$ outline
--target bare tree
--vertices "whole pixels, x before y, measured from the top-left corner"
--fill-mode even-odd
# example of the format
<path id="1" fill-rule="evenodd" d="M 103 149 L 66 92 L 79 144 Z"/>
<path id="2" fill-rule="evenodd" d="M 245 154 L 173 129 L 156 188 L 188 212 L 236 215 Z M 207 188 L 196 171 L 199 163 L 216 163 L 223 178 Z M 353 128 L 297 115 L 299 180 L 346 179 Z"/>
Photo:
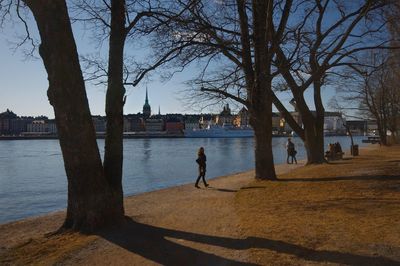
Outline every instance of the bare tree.
<path id="1" fill-rule="evenodd" d="M 102 38 L 109 38 L 109 51 L 107 68 L 97 60 L 90 61 L 96 68 L 94 78 L 104 77 L 107 79 L 106 111 L 107 121 L 107 131 L 105 143 L 105 151 L 103 168 L 99 157 L 99 166 L 81 157 L 73 157 L 77 154 L 83 155 L 97 150 L 98 157 L 98 147 L 91 149 L 86 146 L 95 143 L 95 138 L 94 134 L 76 141 L 78 146 L 69 146 L 71 142 L 64 147 L 64 143 L 70 135 L 64 133 L 63 126 L 69 131 L 71 127 L 77 129 L 76 125 L 83 125 L 89 121 L 75 120 L 70 124 L 70 120 L 65 124 L 57 123 L 62 147 L 68 180 L 68 198 L 67 217 L 63 227 L 81 230 L 93 230 L 107 224 L 121 222 L 124 216 L 122 178 L 122 171 L 123 149 L 122 143 L 123 131 L 123 106 L 125 102 L 125 90 L 124 85 L 127 80 L 124 64 L 124 47 L 127 39 L 136 37 L 134 32 L 148 33 L 156 29 L 158 24 L 166 22 L 160 20 L 146 24 L 141 24 L 140 31 L 136 27 L 144 18 L 151 16 L 153 12 L 152 1 L 132 1 L 128 3 L 124 1 L 113 0 L 109 3 L 103 0 L 100 6 L 97 1 L 82 1 L 77 5 L 79 12 L 92 15 L 86 21 L 93 21 L 95 26 L 101 25 Z M 70 22 L 66 5 L 64 1 L 55 1 L 51 4 L 47 1 L 36 2 L 32 1 L 24 1 L 34 14 L 41 36 L 42 42 L 40 52 L 49 75 L 49 98 L 54 107 L 56 119 L 59 122 L 60 116 L 58 112 L 59 104 L 53 104 L 53 83 L 64 82 L 66 88 L 72 90 L 78 81 L 83 83 L 75 89 L 85 92 L 82 76 L 74 40 L 70 28 Z M 160 61 L 140 70 L 131 85 L 136 85 L 147 73 L 163 63 L 163 56 Z M 72 119 L 69 112 L 73 111 L 90 116 L 90 112 L 87 106 L 82 106 L 73 110 L 67 110 L 62 115 L 64 119 Z M 68 67 L 61 59 L 57 62 L 57 58 L 67 59 L 72 57 L 73 65 L 68 71 L 61 72 L 58 67 Z M 63 81 L 67 78 L 65 73 L 78 73 L 73 84 Z M 72 46 L 74 50 L 63 50 L 64 46 L 54 47 L 56 43 L 65 41 L 65 45 Z M 78 162 L 87 166 L 86 172 L 78 167 L 72 167 Z M 84 182 L 85 178 L 89 178 L 88 171 L 93 175 L 91 184 Z M 74 151 L 74 155 L 64 152 L 72 147 Z M 83 134 L 77 134 L 74 130 L 73 138 L 78 138 Z M 65 97 L 66 107 L 72 98 Z M 92 190 L 97 187 L 103 188 L 104 192 Z M 84 206 L 88 205 L 88 208 L 76 208 L 79 204 Z M 44 53 L 42 48 L 47 46 L 48 52 Z M 137 6 L 146 8 L 135 10 Z M 70 97 L 75 97 L 74 93 L 71 93 Z M 81 108 L 87 108 L 86 113 Z M 56 76 L 51 80 L 50 75 Z M 93 126 L 89 120 L 92 131 Z M 157 8 L 157 13 L 162 9 Z M 63 90 L 60 94 L 67 93 Z M 135 13 L 134 17 L 130 16 Z"/>
<path id="2" fill-rule="evenodd" d="M 324 163 L 324 141 L 323 128 L 325 111 L 322 100 L 322 88 L 330 80 L 342 77 L 345 67 L 353 67 L 358 64 L 357 55 L 363 51 L 375 49 L 387 49 L 392 47 L 387 31 L 387 20 L 384 11 L 393 4 L 393 1 L 348 1 L 314 0 L 300 1 L 287 0 L 268 2 L 269 12 L 266 43 L 264 45 L 268 47 L 268 57 L 272 59 L 272 64 L 266 63 L 269 70 L 268 78 L 276 90 L 270 93 L 274 104 L 291 127 L 304 142 L 307 152 L 308 163 Z M 175 64 L 185 65 L 195 61 L 202 67 L 197 77 L 190 82 L 195 89 L 201 88 L 200 96 L 210 99 L 214 96 L 220 99 L 231 99 L 251 108 L 251 87 L 254 83 L 249 83 L 249 71 L 245 66 L 257 61 L 255 54 L 255 21 L 253 5 L 246 1 L 244 15 L 247 21 L 253 20 L 253 24 L 246 23 L 248 30 L 243 32 L 243 24 L 238 1 L 220 1 L 212 2 L 196 1 L 196 5 L 179 16 L 175 16 L 168 25 L 159 34 L 153 47 L 156 51 L 161 51 L 167 47 L 181 47 Z M 279 97 L 279 91 L 289 91 L 301 117 L 301 123 L 295 119 Z M 307 90 L 313 90 L 313 103 L 315 111 L 307 104 L 304 94 Z M 249 55 L 250 60 L 245 57 L 247 50 Z M 246 43 L 246 38 L 251 41 Z"/>
<path id="3" fill-rule="evenodd" d="M 345 79 L 346 84 L 338 88 L 338 98 L 341 103 L 341 109 L 348 110 L 359 117 L 376 121 L 381 142 L 384 145 L 388 144 L 387 132 L 390 131 L 391 138 L 390 140 L 393 144 L 399 141 L 398 133 L 400 124 L 399 115 L 400 117 L 400 93 L 397 87 L 399 83 L 400 66 L 399 53 L 399 39 L 400 33 L 397 21 L 400 14 L 400 3 L 396 2 L 390 2 L 389 8 L 384 9 L 384 15 L 388 24 L 389 32 L 391 36 L 391 46 L 397 49 L 383 50 L 374 50 L 362 53 L 359 64 L 353 65 L 350 74 L 351 78 Z"/>
<path id="4" fill-rule="evenodd" d="M 315 0 L 311 1 L 303 1 L 298 9 L 293 11 L 292 17 L 298 18 L 290 20 L 286 34 L 286 40 L 280 43 L 276 55 L 276 65 L 288 89 L 293 94 L 293 100 L 300 115 L 303 126 L 293 119 L 288 111 L 276 96 L 274 103 L 291 127 L 304 142 L 307 152 L 308 163 L 324 163 L 324 139 L 323 130 L 325 109 L 322 100 L 322 89 L 329 79 L 333 80 L 343 78 L 342 73 L 346 67 L 354 67 L 360 64 L 358 57 L 362 51 L 378 49 L 386 49 L 391 47 L 390 37 L 387 33 L 386 20 L 383 11 L 393 3 L 389 1 L 344 1 Z M 307 104 L 304 95 L 305 91 L 313 89 L 313 104 L 315 108 L 315 113 Z"/>
<path id="5" fill-rule="evenodd" d="M 105 225 L 122 221 L 124 215 L 119 194 L 115 192 L 115 187 L 111 180 L 107 180 L 102 164 L 97 144 L 84 84 L 77 51 L 72 31 L 66 3 L 62 0 L 24 0 L 23 2 L 32 12 L 40 34 L 41 43 L 39 47 L 39 53 L 45 66 L 49 79 L 48 97 L 51 105 L 53 106 L 65 168 L 68 180 L 68 197 L 67 214 L 63 227 L 77 230 L 88 231 L 94 230 Z M 20 8 L 20 2 L 9 2 L 9 6 Z"/>
<path id="6" fill-rule="evenodd" d="M 113 189 L 114 194 L 118 199 L 118 208 L 123 212 L 122 168 L 123 164 L 123 107 L 126 99 L 125 90 L 126 85 L 137 86 L 142 79 L 149 73 L 170 60 L 179 48 L 175 47 L 166 50 L 155 56 L 148 58 L 146 63 L 140 64 L 126 56 L 125 49 L 126 43 L 139 42 L 139 37 L 149 35 L 170 20 L 171 13 L 168 11 L 169 5 L 157 0 L 132 0 L 128 1 L 122 0 L 99 1 L 87 0 L 76 0 L 73 8 L 74 20 L 82 23 L 91 30 L 93 37 L 98 39 L 100 46 L 107 38 L 109 42 L 108 59 L 103 61 L 92 57 L 81 57 L 86 66 L 89 73 L 86 77 L 90 80 L 95 80 L 100 84 L 106 84 L 107 88 L 106 101 L 106 115 L 107 121 L 104 160 L 103 166 L 106 178 Z M 190 1 L 179 6 L 184 11 L 190 5 Z M 127 62 L 134 62 L 134 67 L 130 66 Z M 178 16 L 182 11 L 177 10 Z"/>
<path id="7" fill-rule="evenodd" d="M 178 68 L 194 63 L 199 67 L 198 75 L 189 82 L 197 93 L 209 100 L 229 99 L 246 106 L 250 114 L 250 123 L 255 131 L 255 142 L 256 178 L 265 179 L 276 179 L 274 167 L 271 143 L 272 133 L 272 80 L 277 74 L 273 69 L 274 56 L 276 48 L 275 40 L 282 40 L 292 1 L 278 5 L 273 1 L 196 1 L 184 12 L 178 15 L 171 16 L 169 23 L 160 28 L 151 43 L 156 54 L 172 47 L 178 47 L 169 65 Z M 271 30 L 277 20 L 278 25 L 276 32 Z M 174 0 L 176 6 L 182 5 L 182 1 Z"/>
<path id="8" fill-rule="evenodd" d="M 339 90 L 341 100 L 343 108 L 356 110 L 358 115 L 367 119 L 376 121 L 378 132 L 380 138 L 381 144 L 386 145 L 388 144 L 387 132 L 390 131 L 393 142 L 397 142 L 398 138 L 400 107 L 400 93 L 397 86 L 399 80 L 400 66 L 397 58 L 393 57 L 393 51 L 389 52 L 381 52 L 371 53 L 364 59 L 366 66 L 356 71 L 356 76 L 351 84 L 349 81 L 347 90 Z"/>
<path id="9" fill-rule="evenodd" d="M 120 222 L 124 216 L 122 184 L 122 142 L 123 108 L 125 100 L 125 90 L 124 85 L 129 84 L 135 86 L 151 71 L 168 60 L 175 50 L 169 51 L 162 55 L 153 63 L 139 69 L 133 81 L 128 83 L 127 69 L 124 65 L 124 48 L 127 38 L 135 38 L 135 33 L 146 34 L 155 30 L 159 24 L 163 24 L 168 18 L 168 12 L 158 5 L 159 1 L 116 1 L 116 0 L 98 2 L 89 0 L 80 2 L 76 7 L 79 12 L 92 15 L 85 22 L 89 21 L 100 30 L 102 39 L 109 37 L 109 48 L 108 67 L 96 60 L 85 60 L 96 67 L 91 78 L 98 78 L 105 77 L 107 81 L 106 112 L 107 118 L 107 131 L 104 163 L 102 168 L 100 157 L 97 164 L 84 158 L 85 153 L 91 155 L 93 160 L 98 156 L 98 148 L 87 146 L 95 143 L 95 139 L 90 113 L 87 104 L 85 89 L 69 18 L 65 1 L 55 1 L 51 3 L 47 1 L 23 1 L 33 13 L 38 26 L 41 38 L 40 53 L 49 75 L 49 99 L 54 108 L 68 180 L 68 196 L 67 217 L 64 224 L 64 228 L 71 228 L 79 230 L 93 230 L 107 224 Z M 6 16 L 15 5 L 19 18 L 20 1 L 1 1 L 1 8 Z M 81 92 L 86 102 L 77 107 L 78 102 L 71 105 L 75 108 L 64 110 L 65 106 L 69 106 L 74 96 L 78 97 Z M 66 105 L 61 107 L 60 102 L 54 102 L 54 91 L 59 91 L 59 100 L 66 92 L 71 94 L 64 98 Z M 159 15 L 156 20 L 137 25 L 143 21 L 145 17 L 150 18 L 156 11 Z M 26 29 L 27 37 L 24 41 L 31 40 L 26 22 L 22 20 Z M 87 118 L 72 118 L 79 113 L 81 116 L 88 115 L 90 121 L 83 121 Z M 78 134 L 75 129 L 82 124 L 83 131 Z M 63 62 L 71 57 L 72 65 Z M 63 50 L 66 45 L 72 49 Z M 58 42 L 65 45 L 57 47 Z M 87 169 L 78 166 L 83 164 Z M 58 89 L 60 83 L 65 84 Z M 67 77 L 66 73 L 73 73 Z M 85 131 L 88 135 L 82 136 Z M 47 51 L 41 51 L 46 47 Z"/>
<path id="10" fill-rule="evenodd" d="M 273 7 L 272 2 L 262 3 L 255 1 L 252 6 L 244 1 L 230 3 L 218 2 L 188 1 L 170 0 L 154 6 L 155 1 L 148 1 L 149 14 L 148 19 L 156 21 L 152 26 L 139 31 L 151 37 L 148 43 L 155 51 L 147 60 L 152 63 L 142 64 L 136 64 L 136 74 L 125 79 L 124 84 L 136 86 L 141 79 L 151 71 L 163 65 L 174 66 L 174 71 L 178 71 L 194 61 L 210 62 L 214 59 L 219 60 L 224 57 L 236 64 L 236 68 L 245 69 L 240 90 L 246 95 L 255 95 L 245 99 L 241 96 L 235 96 L 229 93 L 225 95 L 247 106 L 253 118 L 252 123 L 256 131 L 256 177 L 274 179 L 276 178 L 272 157 L 271 138 L 272 110 L 270 94 L 270 83 L 272 79 L 270 71 L 273 54 L 272 49 L 265 47 L 258 42 L 262 40 L 266 43 L 269 36 L 263 37 L 268 27 L 264 24 L 270 22 Z M 219 22 L 214 13 L 215 27 L 209 24 L 208 15 L 214 11 L 224 13 L 227 18 Z M 104 20 L 104 16 L 97 16 L 105 9 L 101 8 L 94 14 L 94 20 L 104 24 L 99 18 Z M 205 93 L 213 92 L 212 87 L 202 86 Z M 254 7 L 261 8 L 260 14 L 255 15 Z M 85 5 L 85 9 L 93 13 L 93 7 Z M 251 24 L 248 17 L 248 8 L 250 8 L 250 18 L 254 20 Z M 100 66 L 104 69 L 101 64 L 95 62 L 91 65 Z M 232 40 L 225 40 L 225 36 L 218 36 L 221 33 Z M 236 14 L 237 18 L 228 17 L 228 15 Z M 216 93 L 220 96 L 224 93 L 220 90 Z M 229 7 L 225 12 L 222 7 Z M 99 71 L 92 71 L 97 75 Z M 256 50 L 255 39 L 258 45 Z M 265 65 L 259 63 L 265 61 Z"/>

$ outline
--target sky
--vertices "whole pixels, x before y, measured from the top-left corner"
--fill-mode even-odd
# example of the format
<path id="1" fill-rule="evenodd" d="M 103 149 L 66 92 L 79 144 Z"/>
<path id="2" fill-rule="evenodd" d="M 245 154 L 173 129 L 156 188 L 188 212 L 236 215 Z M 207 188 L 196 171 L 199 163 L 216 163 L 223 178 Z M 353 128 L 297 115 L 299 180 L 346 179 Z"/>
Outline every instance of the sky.
<path id="1" fill-rule="evenodd" d="M 21 26 L 16 22 L 14 28 L 10 27 L 3 27 L 0 31 L 0 112 L 4 112 L 7 108 L 20 116 L 35 116 L 44 115 L 54 119 L 54 113 L 52 107 L 49 103 L 47 97 L 47 86 L 48 88 L 47 76 L 42 61 L 36 51 L 35 54 L 37 58 L 28 57 L 24 55 L 23 48 L 15 49 L 15 42 L 19 39 L 15 32 L 21 33 Z M 144 103 L 146 87 L 147 87 L 149 96 L 149 102 L 152 109 L 152 113 L 157 113 L 160 106 L 161 114 L 172 113 L 199 113 L 198 108 L 190 108 L 181 99 L 183 95 L 182 92 L 185 88 L 184 82 L 196 75 L 196 68 L 190 67 L 184 71 L 175 75 L 170 81 L 161 81 L 161 78 L 156 74 L 152 75 L 151 81 L 145 83 L 143 82 L 138 86 L 134 88 L 130 86 L 126 86 L 127 94 L 127 100 L 124 107 L 124 113 L 128 114 L 141 112 Z M 86 85 L 87 94 L 92 115 L 105 115 L 105 87 L 91 84 Z M 95 44 L 88 41 L 87 33 L 80 29 L 74 26 L 74 33 L 79 53 L 84 54 L 91 52 L 96 51 Z M 330 110 L 327 106 L 329 99 L 335 94 L 334 88 L 330 88 L 324 91 L 323 99 L 327 110 Z M 305 96 L 312 109 L 312 90 L 308 90 Z M 29 25 L 32 35 L 37 34 L 36 25 L 30 21 Z M 281 97 L 286 103 L 291 99 L 290 95 L 286 94 Z M 202 112 L 218 112 L 217 106 L 212 109 L 206 109 Z M 239 110 L 242 106 L 237 106 L 235 111 Z M 292 110 L 290 105 L 288 110 Z"/>
<path id="2" fill-rule="evenodd" d="M 10 109 L 19 116 L 31 116 L 45 115 L 51 118 L 54 117 L 53 110 L 47 99 L 47 86 L 48 88 L 47 74 L 40 58 L 26 58 L 21 48 L 15 52 L 10 41 L 15 41 L 14 37 L 5 35 L 3 30 L 0 34 L 0 112 Z M 137 87 L 127 86 L 127 99 L 124 112 L 127 114 L 141 112 L 144 103 L 146 86 L 148 89 L 149 101 L 153 111 L 158 112 L 159 105 L 162 113 L 192 113 L 195 111 L 184 107 L 180 99 L 180 92 L 184 87 L 183 81 L 192 74 L 188 71 L 181 73 L 168 82 L 160 82 L 158 77 L 154 76 L 152 82 L 143 83 Z M 105 95 L 105 87 L 87 84 L 87 93 L 91 111 L 93 115 L 104 115 Z M 78 50 L 85 44 L 77 39 Z M 89 47 L 82 47 L 86 49 Z"/>
<path id="3" fill-rule="evenodd" d="M 22 51 L 18 50 L 15 53 L 6 37 L 0 34 L 0 112 L 10 109 L 19 116 L 35 116 L 44 115 L 50 118 L 54 118 L 53 110 L 47 99 L 47 89 L 48 85 L 47 76 L 42 62 L 40 58 L 26 58 Z M 191 108 L 186 106 L 185 102 L 181 100 L 182 96 L 182 92 L 185 88 L 184 82 L 191 77 L 195 75 L 193 67 L 183 72 L 177 74 L 169 81 L 162 83 L 157 75 L 153 75 L 152 82 L 145 83 L 134 88 L 131 85 L 126 87 L 127 100 L 124 109 L 124 113 L 128 114 L 141 112 L 144 103 L 146 87 L 147 87 L 149 96 L 149 102 L 152 109 L 152 113 L 157 113 L 159 106 L 162 114 L 171 113 L 195 113 L 200 111 L 196 108 Z M 90 107 L 92 115 L 104 115 L 105 95 L 105 87 L 88 84 L 86 87 Z M 333 89 L 325 92 L 324 99 L 326 104 L 334 92 Z M 307 93 L 306 97 L 311 103 L 311 97 L 312 91 Z M 288 102 L 291 98 L 288 94 L 282 97 Z"/>

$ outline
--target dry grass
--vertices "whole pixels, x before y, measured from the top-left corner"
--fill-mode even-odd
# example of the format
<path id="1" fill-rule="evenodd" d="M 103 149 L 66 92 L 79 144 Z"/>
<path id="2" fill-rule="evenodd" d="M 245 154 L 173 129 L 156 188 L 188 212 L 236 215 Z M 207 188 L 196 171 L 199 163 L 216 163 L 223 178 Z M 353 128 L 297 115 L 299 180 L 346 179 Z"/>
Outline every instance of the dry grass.
<path id="1" fill-rule="evenodd" d="M 48 236 L 44 234 L 53 231 L 62 221 L 62 213 L 17 222 L 0 226 L 0 265 L 51 265 L 55 264 L 72 265 L 152 265 L 156 264 L 173 265 L 312 265 L 400 265 L 400 146 L 375 150 L 363 150 L 360 157 L 335 162 L 328 165 L 308 166 L 295 169 L 294 165 L 277 166 L 280 182 L 254 181 L 252 172 L 244 173 L 218 178 L 210 182 L 212 188 L 196 190 L 191 184 L 139 195 L 127 198 L 125 204 L 127 215 L 132 218 L 124 227 L 90 236 L 72 233 Z M 290 168 L 294 171 L 285 174 Z"/>
<path id="2" fill-rule="evenodd" d="M 0 253 L 0 265 L 53 265 L 58 262 L 67 259 L 70 254 L 82 248 L 95 239 L 94 236 L 83 235 L 78 233 L 67 232 L 65 233 L 48 236 L 43 236 L 28 240 L 9 249 L 3 254 Z"/>
<path id="3" fill-rule="evenodd" d="M 237 208 L 240 214 L 243 235 L 256 237 L 259 244 L 255 243 L 252 249 L 252 255 L 256 262 L 262 264 L 320 264 L 381 265 L 400 264 L 400 159 L 400 147 L 382 148 L 379 152 L 369 151 L 357 158 L 334 162 L 333 164 L 304 167 L 290 173 L 280 176 L 281 182 L 254 182 L 248 186 L 256 189 L 242 189 L 236 196 Z"/>

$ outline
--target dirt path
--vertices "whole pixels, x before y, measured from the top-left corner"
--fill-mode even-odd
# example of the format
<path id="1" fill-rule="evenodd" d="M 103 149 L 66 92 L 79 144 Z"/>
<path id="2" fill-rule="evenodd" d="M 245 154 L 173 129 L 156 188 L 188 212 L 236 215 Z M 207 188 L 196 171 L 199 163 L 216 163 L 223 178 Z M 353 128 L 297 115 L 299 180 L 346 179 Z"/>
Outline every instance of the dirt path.
<path id="1" fill-rule="evenodd" d="M 363 149 L 359 158 L 341 161 L 328 165 L 295 168 L 301 165 L 281 165 L 276 167 L 281 181 L 275 182 L 254 182 L 252 171 L 210 180 L 210 188 L 197 189 L 191 184 L 143 194 L 127 198 L 125 202 L 126 214 L 131 218 L 123 227 L 90 237 L 75 233 L 52 236 L 42 236 L 56 229 L 62 222 L 63 212 L 0 226 L 0 264 L 89 265 L 244 265 L 311 265 L 315 264 L 334 265 L 400 265 L 400 212 L 398 207 L 400 202 L 400 147 L 376 150 Z"/>

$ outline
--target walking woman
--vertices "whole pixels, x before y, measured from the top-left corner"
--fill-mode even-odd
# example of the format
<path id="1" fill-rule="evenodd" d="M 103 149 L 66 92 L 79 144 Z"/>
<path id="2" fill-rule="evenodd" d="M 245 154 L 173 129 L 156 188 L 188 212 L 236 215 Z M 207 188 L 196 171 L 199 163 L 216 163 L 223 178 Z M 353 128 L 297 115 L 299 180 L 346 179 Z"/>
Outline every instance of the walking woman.
<path id="1" fill-rule="evenodd" d="M 292 165 L 294 160 L 297 165 L 297 161 L 296 157 L 297 151 L 295 150 L 295 146 L 293 142 L 292 143 L 291 138 L 288 138 L 288 140 L 286 144 L 287 154 L 287 163 L 290 164 L 289 162 L 289 158 L 291 158 L 291 163 Z"/>
<path id="2" fill-rule="evenodd" d="M 201 177 L 206 188 L 207 187 L 209 186 L 205 180 L 206 166 L 206 157 L 203 146 L 202 148 L 201 146 L 200 149 L 198 151 L 198 157 L 196 160 L 197 163 L 199 167 L 199 175 L 196 181 L 195 186 L 196 188 L 200 188 L 198 184 L 200 180 Z"/>

